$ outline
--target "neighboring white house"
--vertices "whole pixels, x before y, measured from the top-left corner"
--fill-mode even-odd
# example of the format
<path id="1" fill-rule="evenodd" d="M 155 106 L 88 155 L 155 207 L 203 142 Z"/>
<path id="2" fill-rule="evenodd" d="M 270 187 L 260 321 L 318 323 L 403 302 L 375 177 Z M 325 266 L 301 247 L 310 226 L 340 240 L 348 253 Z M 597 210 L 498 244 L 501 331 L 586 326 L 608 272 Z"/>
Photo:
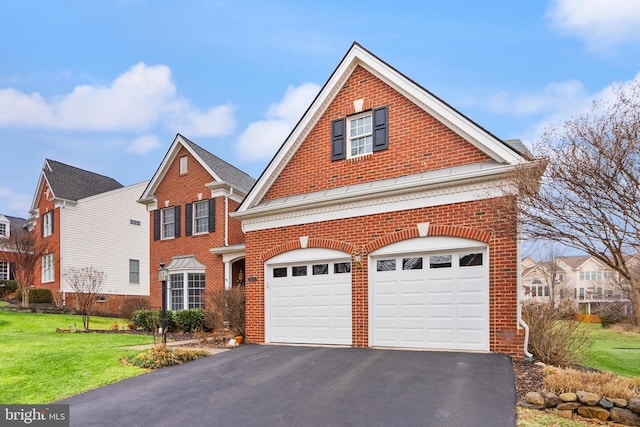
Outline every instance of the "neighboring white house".
<path id="1" fill-rule="evenodd" d="M 110 294 L 149 296 L 149 217 L 145 208 L 136 202 L 149 182 L 142 182 L 79 200 L 75 205 L 69 204 L 60 210 L 60 227 L 63 232 L 61 236 L 61 266 L 63 276 L 66 268 L 93 266 L 106 273 L 106 280 L 101 293 Z M 72 292 L 63 277 L 61 289 L 65 292 Z"/>
<path id="2" fill-rule="evenodd" d="M 103 303 L 97 310 L 117 314 L 124 299 L 134 296 L 148 297 L 150 284 L 149 249 L 150 223 L 146 207 L 136 202 L 149 182 L 124 186 L 112 178 L 52 160 L 45 159 L 32 204 L 29 221 L 32 230 L 40 240 L 46 243 L 49 251 L 41 259 L 41 276 L 36 278 L 36 286 L 48 288 L 55 294 L 60 293 L 65 304 L 70 288 L 65 277 L 66 269 L 93 267 L 103 272 L 107 276 L 97 300 Z"/>
<path id="3" fill-rule="evenodd" d="M 548 299 L 553 298 L 556 302 L 569 301 L 580 306 L 584 305 L 587 312 L 591 312 L 591 304 L 627 301 L 628 299 L 618 274 L 595 257 L 585 255 L 581 256 L 560 256 L 551 262 L 538 262 L 529 257 L 522 260 L 522 299 Z"/>

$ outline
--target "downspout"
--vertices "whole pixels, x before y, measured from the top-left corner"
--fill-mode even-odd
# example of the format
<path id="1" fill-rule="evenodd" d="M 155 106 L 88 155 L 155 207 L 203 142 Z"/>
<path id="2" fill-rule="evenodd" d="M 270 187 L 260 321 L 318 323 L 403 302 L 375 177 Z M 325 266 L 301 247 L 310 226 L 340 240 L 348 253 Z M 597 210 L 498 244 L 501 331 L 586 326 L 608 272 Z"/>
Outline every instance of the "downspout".
<path id="1" fill-rule="evenodd" d="M 525 359 L 532 361 L 534 360 L 533 354 L 528 351 L 529 331 L 529 327 L 526 322 L 522 318 L 521 293 L 522 270 L 521 257 L 521 243 L 518 238 L 517 247 L 517 311 L 518 323 L 525 331 L 524 345 L 524 349 Z"/>
<path id="2" fill-rule="evenodd" d="M 224 245 L 227 246 L 229 245 L 228 241 L 229 231 L 229 198 L 233 193 L 233 187 L 230 187 L 229 192 L 225 197 L 225 230 Z"/>

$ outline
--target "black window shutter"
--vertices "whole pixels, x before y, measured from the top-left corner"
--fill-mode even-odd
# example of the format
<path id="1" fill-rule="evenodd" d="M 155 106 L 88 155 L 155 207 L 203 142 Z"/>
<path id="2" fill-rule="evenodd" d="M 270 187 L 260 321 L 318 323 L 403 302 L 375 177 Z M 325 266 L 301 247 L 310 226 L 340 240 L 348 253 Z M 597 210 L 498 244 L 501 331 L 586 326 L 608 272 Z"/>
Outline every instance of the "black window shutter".
<path id="1" fill-rule="evenodd" d="M 192 234 L 192 213 L 193 205 L 191 204 L 186 204 L 185 207 L 185 235 L 187 236 L 191 236 Z"/>
<path id="2" fill-rule="evenodd" d="M 208 204 L 208 231 L 210 232 L 214 232 L 216 228 L 216 200 L 212 198 L 213 199 L 209 199 Z"/>
<path id="3" fill-rule="evenodd" d="M 51 217 L 50 215 L 51 227 L 51 233 L 52 235 L 55 231 L 54 224 L 54 210 L 52 210 L 51 212 L 50 210 Z"/>
<path id="4" fill-rule="evenodd" d="M 346 158 L 346 150 L 345 127 L 346 121 L 345 117 L 340 119 L 334 120 L 333 119 L 331 133 L 332 131 L 332 161 L 339 160 Z"/>
<path id="5" fill-rule="evenodd" d="M 180 237 L 181 233 L 180 220 L 181 222 L 181 206 L 179 205 L 174 207 L 175 216 L 174 221 L 175 232 L 174 235 L 176 237 Z"/>
<path id="6" fill-rule="evenodd" d="M 42 215 L 41 218 L 40 225 L 41 237 L 44 237 L 44 231 L 45 215 Z"/>
<path id="7" fill-rule="evenodd" d="M 388 149 L 388 108 L 386 106 L 373 109 L 372 117 L 373 131 L 373 152 L 375 152 Z"/>
<path id="8" fill-rule="evenodd" d="M 153 211 L 153 226 L 154 240 L 160 240 L 161 236 L 161 212 L 159 209 Z"/>

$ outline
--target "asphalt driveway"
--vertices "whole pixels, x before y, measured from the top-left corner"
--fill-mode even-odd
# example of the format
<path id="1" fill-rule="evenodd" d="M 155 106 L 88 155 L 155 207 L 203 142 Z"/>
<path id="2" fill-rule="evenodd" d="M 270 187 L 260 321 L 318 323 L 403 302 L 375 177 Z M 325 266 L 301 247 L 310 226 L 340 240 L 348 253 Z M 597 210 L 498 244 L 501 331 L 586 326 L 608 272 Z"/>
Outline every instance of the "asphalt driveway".
<path id="1" fill-rule="evenodd" d="M 129 379 L 57 402 L 70 404 L 70 426 L 169 426 L 428 426 L 489 426 L 516 426 L 514 375 L 510 359 L 505 355 L 345 348 L 328 348 L 248 345 L 213 356 Z"/>

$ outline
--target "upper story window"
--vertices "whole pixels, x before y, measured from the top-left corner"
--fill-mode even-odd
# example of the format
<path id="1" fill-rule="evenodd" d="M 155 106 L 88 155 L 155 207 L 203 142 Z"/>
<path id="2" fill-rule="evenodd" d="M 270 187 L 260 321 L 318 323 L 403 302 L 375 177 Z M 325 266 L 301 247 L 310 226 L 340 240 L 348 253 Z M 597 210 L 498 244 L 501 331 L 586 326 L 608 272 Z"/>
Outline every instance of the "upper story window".
<path id="1" fill-rule="evenodd" d="M 388 107 L 382 106 L 357 115 L 341 118 L 333 121 L 331 130 L 332 140 L 332 161 L 361 156 L 375 152 L 384 150 L 388 148 Z"/>
<path id="2" fill-rule="evenodd" d="M 9 237 L 8 231 L 9 229 L 6 223 L 0 223 L 0 237 Z"/>
<path id="3" fill-rule="evenodd" d="M 354 157 L 372 153 L 372 113 L 348 119 L 348 157 Z"/>
<path id="4" fill-rule="evenodd" d="M 214 232 L 216 227 L 216 199 L 202 200 L 185 205 L 185 235 L 189 236 Z"/>
<path id="5" fill-rule="evenodd" d="M 166 239 L 175 237 L 175 212 L 174 208 L 161 209 L 162 233 L 162 239 Z"/>
<path id="6" fill-rule="evenodd" d="M 180 222 L 181 210 L 180 206 L 175 206 L 167 208 L 153 211 L 153 236 L 154 240 L 169 239 L 180 236 Z"/>
<path id="7" fill-rule="evenodd" d="M 42 216 L 42 236 L 45 237 L 52 235 L 54 230 L 53 213 L 53 211 L 49 211 Z"/>
<path id="8" fill-rule="evenodd" d="M 610 278 L 610 273 L 607 275 L 603 274 L 606 272 L 600 271 L 580 271 L 579 275 L 579 279 L 582 281 L 591 281 L 602 280 L 604 276 L 605 277 Z"/>
<path id="9" fill-rule="evenodd" d="M 202 201 L 194 203 L 193 228 L 195 234 L 205 233 L 208 232 L 208 224 L 209 210 L 208 201 Z"/>
<path id="10" fill-rule="evenodd" d="M 181 156 L 179 160 L 180 164 L 180 174 L 182 175 L 187 173 L 188 171 L 188 158 L 187 156 L 183 156 L 182 158 Z"/>

